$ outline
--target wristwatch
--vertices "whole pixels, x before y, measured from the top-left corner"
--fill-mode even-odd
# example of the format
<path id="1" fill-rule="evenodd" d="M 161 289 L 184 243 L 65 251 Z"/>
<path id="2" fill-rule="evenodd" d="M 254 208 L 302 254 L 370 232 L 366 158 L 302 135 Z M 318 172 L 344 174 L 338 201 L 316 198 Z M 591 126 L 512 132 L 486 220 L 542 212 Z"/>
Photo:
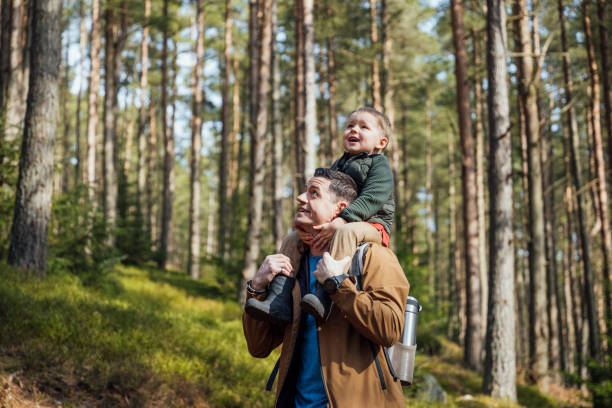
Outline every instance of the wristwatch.
<path id="1" fill-rule="evenodd" d="M 333 276 L 325 280 L 323 284 L 323 288 L 324 290 L 328 295 L 336 292 L 343 281 L 348 278 L 348 275 L 344 274 L 340 274 L 342 275 Z"/>

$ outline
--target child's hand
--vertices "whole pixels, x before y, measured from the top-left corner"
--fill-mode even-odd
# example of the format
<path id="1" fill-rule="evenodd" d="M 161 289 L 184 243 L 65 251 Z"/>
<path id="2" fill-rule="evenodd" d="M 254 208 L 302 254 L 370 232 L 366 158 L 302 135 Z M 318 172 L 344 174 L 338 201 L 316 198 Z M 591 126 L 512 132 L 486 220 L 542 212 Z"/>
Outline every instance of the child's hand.
<path id="1" fill-rule="evenodd" d="M 312 226 L 314 230 L 319 232 L 314 238 L 311 246 L 318 251 L 321 252 L 328 250 L 331 241 L 335 234 L 338 229 L 347 223 L 342 217 L 337 217 L 330 222 L 315 226 Z"/>
<path id="2" fill-rule="evenodd" d="M 296 230 L 301 241 L 308 246 L 311 246 L 314 238 L 312 234 L 313 233 L 307 232 L 301 228 L 295 225 L 293 226 Z"/>

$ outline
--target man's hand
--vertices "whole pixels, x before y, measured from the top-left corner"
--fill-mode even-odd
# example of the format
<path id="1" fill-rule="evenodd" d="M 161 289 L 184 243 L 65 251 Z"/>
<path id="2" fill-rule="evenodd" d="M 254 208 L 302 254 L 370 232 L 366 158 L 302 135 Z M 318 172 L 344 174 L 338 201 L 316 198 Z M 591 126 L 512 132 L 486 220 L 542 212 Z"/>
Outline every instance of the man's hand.
<path id="1" fill-rule="evenodd" d="M 325 280 L 333 276 L 337 276 L 343 274 L 346 267 L 349 263 L 351 261 L 351 257 L 348 256 L 341 260 L 335 261 L 328 252 L 325 252 L 315 268 L 314 275 L 318 281 L 322 284 L 326 281 Z"/>
<path id="2" fill-rule="evenodd" d="M 312 242 L 312 247 L 316 250 L 320 252 L 328 250 L 331 242 L 337 230 L 341 227 L 347 223 L 344 219 L 340 217 L 336 217 L 331 221 L 327 223 L 322 224 L 313 226 L 314 230 L 319 232 L 314 238 Z"/>
<path id="3" fill-rule="evenodd" d="M 281 273 L 289 277 L 293 277 L 293 268 L 290 261 L 290 258 L 282 254 L 274 254 L 266 257 L 252 281 L 251 285 L 254 290 L 264 290 L 277 274 Z"/>

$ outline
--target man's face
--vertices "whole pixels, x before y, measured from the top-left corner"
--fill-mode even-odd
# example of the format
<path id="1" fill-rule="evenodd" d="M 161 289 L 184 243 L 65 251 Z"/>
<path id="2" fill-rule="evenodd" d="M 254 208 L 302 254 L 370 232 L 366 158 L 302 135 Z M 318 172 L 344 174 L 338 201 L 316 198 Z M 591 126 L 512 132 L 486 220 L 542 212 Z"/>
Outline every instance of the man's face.
<path id="1" fill-rule="evenodd" d="M 311 230 L 312 225 L 319 225 L 330 221 L 337 216 L 340 211 L 346 204 L 344 201 L 336 202 L 335 195 L 329 191 L 330 180 L 322 177 L 313 177 L 308 181 L 306 191 L 301 194 L 297 197 L 298 205 L 297 212 L 295 218 L 295 225 L 305 230 Z"/>

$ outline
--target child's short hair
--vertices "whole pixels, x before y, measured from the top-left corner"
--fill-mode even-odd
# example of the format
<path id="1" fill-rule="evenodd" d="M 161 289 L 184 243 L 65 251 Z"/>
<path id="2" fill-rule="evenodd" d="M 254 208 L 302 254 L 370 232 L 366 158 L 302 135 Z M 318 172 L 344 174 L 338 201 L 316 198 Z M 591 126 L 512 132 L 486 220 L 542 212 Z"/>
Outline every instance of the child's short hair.
<path id="1" fill-rule="evenodd" d="M 371 107 L 360 107 L 351 112 L 349 117 L 356 113 L 361 112 L 366 112 L 371 114 L 377 119 L 379 126 L 383 132 L 383 136 L 387 138 L 390 142 L 392 134 L 392 126 L 390 121 L 388 117 L 383 113 Z"/>

